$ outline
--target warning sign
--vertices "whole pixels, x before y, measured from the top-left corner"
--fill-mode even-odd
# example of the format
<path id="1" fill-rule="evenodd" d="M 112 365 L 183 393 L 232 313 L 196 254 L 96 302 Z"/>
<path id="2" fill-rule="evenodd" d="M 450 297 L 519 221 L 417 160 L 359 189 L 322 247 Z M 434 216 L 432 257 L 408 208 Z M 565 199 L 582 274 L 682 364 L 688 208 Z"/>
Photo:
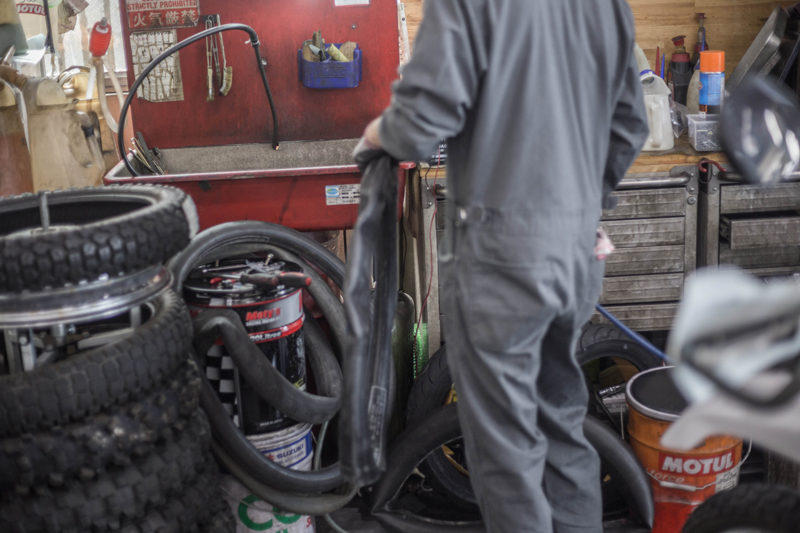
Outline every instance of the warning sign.
<path id="1" fill-rule="evenodd" d="M 128 27 L 132 30 L 141 30 L 157 28 L 170 28 L 196 26 L 200 18 L 199 5 L 199 0 L 125 0 L 128 23 Z"/>
<path id="2" fill-rule="evenodd" d="M 142 99 L 154 102 L 180 101 L 184 99 L 183 87 L 180 66 L 179 52 L 169 56 L 151 71 L 137 90 L 137 96 Z M 130 34 L 130 44 L 134 75 L 138 76 L 150 62 L 168 48 L 177 43 L 177 30 L 162 30 L 158 31 L 135 32 Z"/>

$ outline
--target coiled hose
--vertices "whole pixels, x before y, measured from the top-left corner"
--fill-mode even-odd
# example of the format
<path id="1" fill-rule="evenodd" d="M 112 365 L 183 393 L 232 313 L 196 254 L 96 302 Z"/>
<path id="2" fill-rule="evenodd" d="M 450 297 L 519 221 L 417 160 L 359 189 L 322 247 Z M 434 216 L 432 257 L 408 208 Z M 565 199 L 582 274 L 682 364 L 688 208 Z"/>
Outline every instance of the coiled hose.
<path id="1" fill-rule="evenodd" d="M 250 38 L 250 43 L 253 47 L 258 70 L 267 96 L 273 121 L 272 145 L 275 150 L 279 149 L 279 141 L 278 120 L 272 95 L 266 75 L 265 68 L 265 62 L 260 51 L 260 42 L 257 34 L 254 29 L 246 25 L 238 23 L 233 23 L 214 27 L 191 36 L 170 47 L 160 54 L 149 63 L 136 78 L 129 90 L 129 93 L 120 111 L 120 117 L 118 123 L 118 131 L 123 132 L 128 109 L 137 90 L 149 73 L 160 63 L 168 57 L 183 48 L 216 33 L 231 30 L 240 30 L 246 32 Z M 131 175 L 135 177 L 140 175 L 125 155 L 124 135 L 118 135 L 117 142 L 120 155 Z"/>
<path id="2" fill-rule="evenodd" d="M 271 223 L 255 221 L 243 221 L 221 224 L 198 234 L 182 252 L 171 260 L 168 266 L 173 275 L 173 287 L 181 292 L 183 282 L 197 265 L 234 255 L 256 251 L 270 251 L 288 260 L 300 259 L 297 264 L 313 279 L 308 289 L 327 321 L 338 344 L 342 344 L 346 334 L 344 312 L 341 302 L 319 275 L 323 274 L 340 287 L 344 281 L 344 266 L 340 260 L 317 242 L 294 230 Z M 352 491 L 346 488 L 343 494 L 322 494 L 345 484 L 338 462 L 311 472 L 292 470 L 265 459 L 235 426 L 208 382 L 204 380 L 201 391 L 201 403 L 211 422 L 219 457 L 242 482 L 262 498 L 288 511 L 316 515 L 328 513 L 346 504 L 352 497 Z M 320 358 L 335 361 L 332 350 L 319 326 L 309 319 L 305 330 L 308 340 L 309 358 L 316 377 Z M 325 368 L 316 382 L 320 395 L 336 398 L 341 396 L 342 387 L 339 369 L 323 362 Z M 226 323 L 219 314 L 214 319 L 200 324 L 201 329 L 207 331 L 198 339 L 203 343 L 207 342 L 208 329 Z M 314 420 L 323 420 L 330 413 L 324 415 Z M 279 499 L 274 496 L 276 491 L 281 494 Z M 242 346 L 241 351 L 250 350 Z"/>

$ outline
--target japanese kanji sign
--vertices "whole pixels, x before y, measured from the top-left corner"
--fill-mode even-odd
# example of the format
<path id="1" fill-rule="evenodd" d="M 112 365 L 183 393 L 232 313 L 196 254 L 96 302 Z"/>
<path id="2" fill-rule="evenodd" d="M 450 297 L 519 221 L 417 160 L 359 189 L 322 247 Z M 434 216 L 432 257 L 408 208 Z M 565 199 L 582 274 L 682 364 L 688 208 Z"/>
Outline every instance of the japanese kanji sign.
<path id="1" fill-rule="evenodd" d="M 128 26 L 132 30 L 140 30 L 160 28 L 171 28 L 193 26 L 197 24 L 200 16 L 199 7 L 199 0 L 125 0 Z"/>

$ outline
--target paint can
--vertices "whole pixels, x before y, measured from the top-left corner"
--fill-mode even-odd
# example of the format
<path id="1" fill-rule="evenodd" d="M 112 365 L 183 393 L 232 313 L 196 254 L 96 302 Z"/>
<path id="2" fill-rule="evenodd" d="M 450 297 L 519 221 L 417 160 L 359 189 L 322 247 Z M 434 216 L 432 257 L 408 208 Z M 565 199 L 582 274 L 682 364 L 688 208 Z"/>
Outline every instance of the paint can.
<path id="1" fill-rule="evenodd" d="M 222 487 L 236 520 L 236 533 L 246 533 L 257 531 L 267 533 L 315 533 L 313 517 L 284 511 L 259 498 L 232 476 L 224 475 L 222 483 Z M 282 430 L 263 434 L 247 436 L 248 440 L 265 456 L 280 465 L 296 470 L 310 471 L 313 459 L 313 448 L 310 424 L 296 424 Z"/>
<path id="2" fill-rule="evenodd" d="M 659 367 L 642 372 L 633 377 L 626 385 L 626 397 L 629 407 L 628 431 L 630 444 L 649 477 L 652 486 L 655 511 L 652 533 L 679 533 L 690 513 L 706 499 L 717 492 L 737 486 L 743 448 L 741 439 L 728 436 L 717 436 L 706 439 L 702 445 L 687 452 L 669 449 L 660 444 L 661 437 L 686 407 L 686 401 L 675 386 L 671 377 L 673 367 Z"/>

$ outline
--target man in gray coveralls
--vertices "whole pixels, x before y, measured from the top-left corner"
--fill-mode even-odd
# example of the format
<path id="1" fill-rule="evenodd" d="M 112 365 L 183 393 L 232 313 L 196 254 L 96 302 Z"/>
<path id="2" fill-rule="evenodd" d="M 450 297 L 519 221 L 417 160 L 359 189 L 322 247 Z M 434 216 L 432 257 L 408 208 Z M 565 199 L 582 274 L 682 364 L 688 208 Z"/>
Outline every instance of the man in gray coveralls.
<path id="1" fill-rule="evenodd" d="M 638 72 L 633 56 L 634 22 L 626 0 L 427 0 L 412 59 L 394 85 L 391 106 L 367 127 L 362 142 L 404 160 L 428 159 L 441 139 L 448 139 L 448 247 L 439 253 L 448 359 L 459 396 L 459 411 L 471 480 L 489 533 L 602 531 L 599 459 L 582 432 L 588 397 L 581 370 L 573 356 L 581 326 L 588 320 L 600 293 L 604 264 L 594 252 L 601 208 L 613 206 L 609 196 L 639 152 L 648 131 Z"/>

